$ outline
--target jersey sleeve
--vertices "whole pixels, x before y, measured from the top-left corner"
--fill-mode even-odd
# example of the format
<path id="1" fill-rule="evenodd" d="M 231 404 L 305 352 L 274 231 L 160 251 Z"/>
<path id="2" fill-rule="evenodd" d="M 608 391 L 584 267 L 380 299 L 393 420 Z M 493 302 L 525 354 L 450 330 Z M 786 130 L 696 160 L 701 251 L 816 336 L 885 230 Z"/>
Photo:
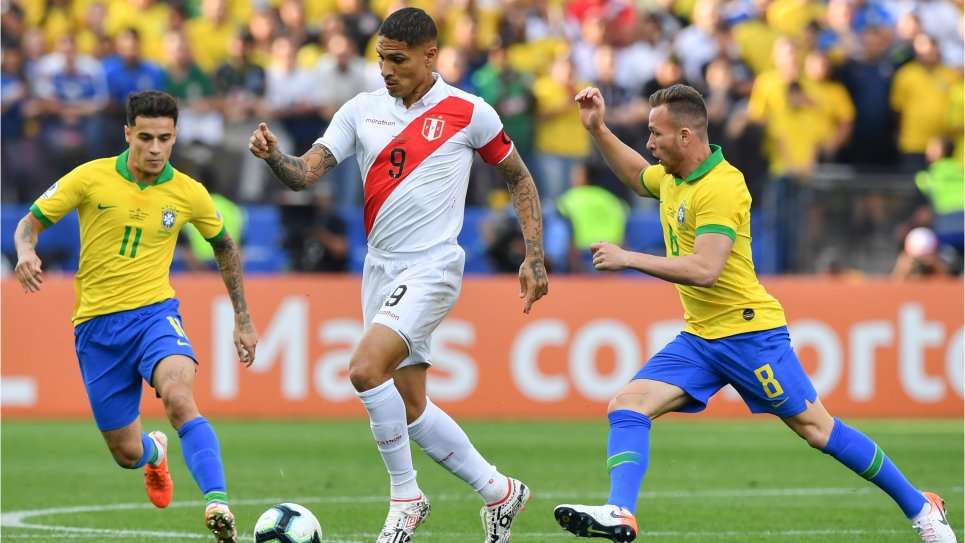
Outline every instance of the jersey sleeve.
<path id="1" fill-rule="evenodd" d="M 513 142 L 505 132 L 500 118 L 492 106 L 480 99 L 475 105 L 469 132 L 469 142 L 472 148 L 476 149 L 485 162 L 491 165 L 497 165 L 509 156 L 513 149 Z"/>
<path id="2" fill-rule="evenodd" d="M 83 165 L 67 174 L 52 185 L 38 198 L 30 208 L 30 211 L 46 228 L 56 223 L 73 210 L 81 205 L 85 196 L 86 177 L 83 172 Z"/>
<path id="3" fill-rule="evenodd" d="M 731 176 L 726 183 L 715 183 L 702 187 L 709 190 L 699 191 L 695 196 L 693 203 L 696 218 L 695 229 L 695 236 L 707 233 L 724 234 L 734 242 L 741 225 L 749 217 L 750 205 L 750 196 L 741 176 Z"/>
<path id="4" fill-rule="evenodd" d="M 216 210 L 215 205 L 207 189 L 198 182 L 194 198 L 192 214 L 190 221 L 208 242 L 213 242 L 218 240 L 226 234 L 226 229 L 222 215 Z"/>
<path id="5" fill-rule="evenodd" d="M 356 129 L 358 117 L 358 95 L 341 106 L 336 112 L 322 137 L 316 140 L 314 144 L 321 144 L 328 149 L 339 163 L 355 154 L 356 138 L 357 133 Z"/>
<path id="6" fill-rule="evenodd" d="M 641 172 L 640 181 L 646 192 L 653 198 L 659 200 L 660 198 L 660 187 L 661 179 L 665 173 L 662 167 L 658 165 L 650 165 Z"/>

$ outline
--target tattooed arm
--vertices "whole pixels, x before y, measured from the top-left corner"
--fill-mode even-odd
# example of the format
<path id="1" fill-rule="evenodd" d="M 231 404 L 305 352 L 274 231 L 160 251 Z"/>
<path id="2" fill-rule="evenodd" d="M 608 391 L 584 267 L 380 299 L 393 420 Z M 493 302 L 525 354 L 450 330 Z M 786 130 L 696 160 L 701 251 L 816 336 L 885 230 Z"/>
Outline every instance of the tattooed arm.
<path id="1" fill-rule="evenodd" d="M 520 225 L 526 248 L 526 256 L 520 268 L 519 274 L 521 290 L 520 297 L 524 299 L 523 313 L 528 313 L 535 302 L 548 292 L 548 280 L 544 262 L 544 257 L 541 210 L 539 196 L 532 176 L 515 148 L 497 167 L 507 184 Z"/>
<path id="2" fill-rule="evenodd" d="M 242 363 L 249 366 L 254 362 L 257 339 L 257 334 L 250 318 L 244 291 L 240 254 L 237 246 L 231 236 L 226 232 L 219 238 L 211 242 L 218 266 L 235 312 L 235 320 L 234 341 L 237 353 Z"/>
<path id="3" fill-rule="evenodd" d="M 303 190 L 311 186 L 337 165 L 337 161 L 329 149 L 322 145 L 318 144 L 313 145 L 306 153 L 299 157 L 284 154 L 278 148 L 277 139 L 264 122 L 260 123 L 250 138 L 249 149 L 254 155 L 265 160 L 275 175 L 281 182 L 294 191 Z"/>
<path id="4" fill-rule="evenodd" d="M 15 233 L 15 243 L 18 259 L 15 270 L 18 281 L 27 293 L 39 291 L 42 281 L 42 263 L 35 250 L 39 234 L 45 226 L 35 217 L 29 213 L 18 222 Z"/>

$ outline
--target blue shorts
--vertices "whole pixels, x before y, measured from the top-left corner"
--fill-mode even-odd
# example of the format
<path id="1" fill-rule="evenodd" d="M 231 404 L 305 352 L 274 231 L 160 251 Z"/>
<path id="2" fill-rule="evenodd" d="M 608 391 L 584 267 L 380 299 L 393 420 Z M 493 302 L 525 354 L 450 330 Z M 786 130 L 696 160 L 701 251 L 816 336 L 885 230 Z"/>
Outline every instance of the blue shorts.
<path id="1" fill-rule="evenodd" d="M 153 386 L 152 378 L 155 367 L 162 359 L 174 355 L 182 355 L 197 360 L 181 324 L 178 300 L 169 299 L 162 302 L 131 310 L 98 316 L 75 326 L 75 346 L 84 383 L 97 426 L 102 431 L 117 430 L 130 424 L 138 418 L 143 379 Z"/>
<path id="2" fill-rule="evenodd" d="M 815 402 L 817 395 L 810 379 L 803 369 L 791 345 L 787 328 L 783 326 L 775 329 L 741 334 L 713 340 L 704 339 L 684 331 L 659 352 L 635 375 L 634 379 L 648 379 L 673 384 L 684 390 L 694 400 L 678 410 L 685 412 L 698 412 L 703 410 L 711 396 L 727 384 L 732 384 L 752 412 L 773 414 L 785 419 L 807 410 L 806 402 Z"/>

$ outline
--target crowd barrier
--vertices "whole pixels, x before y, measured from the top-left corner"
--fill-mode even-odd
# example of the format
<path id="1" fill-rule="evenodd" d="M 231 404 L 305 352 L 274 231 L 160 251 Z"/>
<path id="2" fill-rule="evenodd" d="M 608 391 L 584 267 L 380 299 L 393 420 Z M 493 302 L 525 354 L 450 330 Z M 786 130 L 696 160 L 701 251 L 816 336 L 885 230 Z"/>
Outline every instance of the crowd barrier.
<path id="1" fill-rule="evenodd" d="M 682 329 L 682 311 L 675 289 L 663 282 L 604 276 L 551 279 L 549 296 L 537 303 L 530 315 L 523 315 L 515 277 L 475 277 L 466 279 L 459 302 L 433 336 L 434 369 L 430 372 L 429 395 L 457 417 L 533 418 L 591 418 L 605 415 L 607 401 L 648 359 Z M 837 415 L 871 417 L 961 417 L 963 409 L 963 284 L 959 281 L 896 283 L 885 280 L 848 281 L 824 278 L 770 278 L 764 284 L 784 305 L 795 347 L 825 404 Z M 196 392 L 201 411 L 210 416 L 249 417 L 344 417 L 364 414 L 346 375 L 350 354 L 363 332 L 359 299 L 360 279 L 350 276 L 293 276 L 253 277 L 246 282 L 251 314 L 261 336 L 255 364 L 248 370 L 237 362 L 232 343 L 233 313 L 218 275 L 176 275 L 173 282 L 181 302 L 183 325 L 200 360 Z M 89 410 L 75 356 L 70 313 L 74 300 L 73 280 L 68 276 L 49 276 L 40 293 L 26 295 L 12 278 L 2 281 L 2 372 L 0 396 L 3 417 L 83 417 Z M 717 416 L 742 416 L 749 413 L 734 390 L 725 388 L 712 402 L 706 413 Z M 161 404 L 146 388 L 142 403 L 145 415 L 162 416 Z"/>

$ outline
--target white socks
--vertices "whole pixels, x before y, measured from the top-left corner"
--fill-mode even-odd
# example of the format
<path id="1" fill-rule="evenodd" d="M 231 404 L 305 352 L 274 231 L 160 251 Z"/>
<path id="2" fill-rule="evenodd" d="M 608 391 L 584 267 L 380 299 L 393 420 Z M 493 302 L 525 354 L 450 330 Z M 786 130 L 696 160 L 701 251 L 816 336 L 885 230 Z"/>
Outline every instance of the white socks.
<path id="1" fill-rule="evenodd" d="M 371 428 L 379 450 L 390 476 L 391 488 L 391 500 L 410 500 L 418 498 L 422 495 L 416 480 L 416 473 L 413 467 L 409 441 L 409 434 L 406 423 L 406 412 L 403 400 L 394 384 L 394 380 L 391 379 L 377 387 L 358 394 L 369 415 Z"/>
<path id="2" fill-rule="evenodd" d="M 427 398 L 426 408 L 422 415 L 408 426 L 408 435 L 432 458 L 449 471 L 470 485 L 488 504 L 500 501 L 509 493 L 510 487 L 508 479 L 482 457 L 474 447 L 465 433 L 451 417 L 434 404 Z"/>

